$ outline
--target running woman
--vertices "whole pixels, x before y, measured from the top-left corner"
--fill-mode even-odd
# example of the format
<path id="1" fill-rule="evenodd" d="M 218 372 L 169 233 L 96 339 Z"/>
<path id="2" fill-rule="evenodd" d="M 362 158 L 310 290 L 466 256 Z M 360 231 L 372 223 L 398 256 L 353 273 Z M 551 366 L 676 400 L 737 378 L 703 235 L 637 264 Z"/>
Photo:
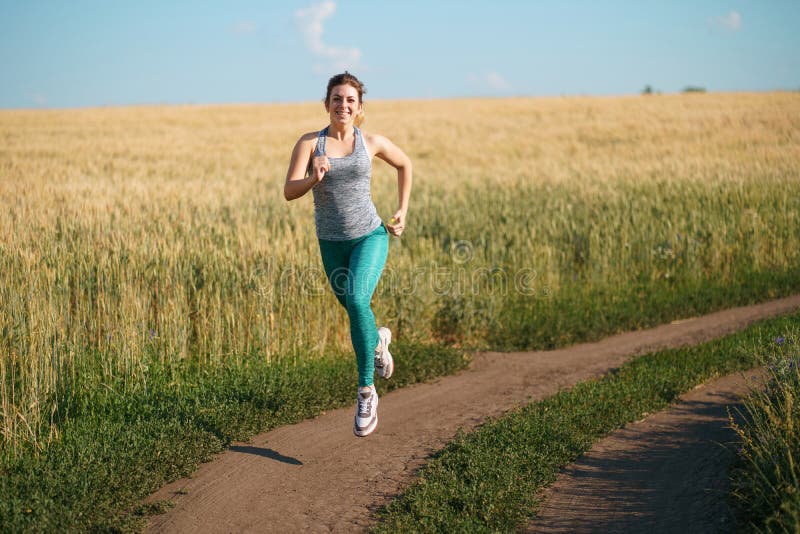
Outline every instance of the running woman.
<path id="1" fill-rule="evenodd" d="M 300 137 L 293 150 L 284 189 L 284 196 L 288 201 L 302 197 L 311 189 L 314 199 L 316 231 L 325 272 L 335 295 L 348 314 L 352 344 L 355 352 L 358 371 L 357 408 L 354 423 L 354 434 L 365 437 L 376 428 L 378 398 L 373 381 L 373 373 L 387 379 L 393 374 L 394 362 L 388 348 L 391 341 L 391 331 L 385 327 L 377 328 L 370 302 L 386 262 L 389 234 L 399 237 L 404 231 L 412 183 L 412 164 L 407 155 L 386 137 L 358 129 L 364 118 L 363 97 L 366 90 L 361 82 L 348 71 L 334 76 L 328 82 L 324 104 L 330 120 L 329 125 L 320 131 L 307 133 Z M 371 160 L 376 156 L 397 169 L 399 206 L 388 223 L 384 225 L 370 196 Z"/>

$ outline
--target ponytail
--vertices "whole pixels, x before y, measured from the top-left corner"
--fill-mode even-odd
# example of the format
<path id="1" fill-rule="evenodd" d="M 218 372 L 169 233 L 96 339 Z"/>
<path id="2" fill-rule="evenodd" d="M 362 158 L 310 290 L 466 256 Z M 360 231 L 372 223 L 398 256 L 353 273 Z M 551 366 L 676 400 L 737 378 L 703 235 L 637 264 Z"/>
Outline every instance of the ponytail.
<path id="1" fill-rule="evenodd" d="M 361 112 L 354 118 L 354 122 L 355 126 L 360 128 L 363 123 L 365 119 L 365 116 L 364 105 L 362 101 L 362 105 Z"/>

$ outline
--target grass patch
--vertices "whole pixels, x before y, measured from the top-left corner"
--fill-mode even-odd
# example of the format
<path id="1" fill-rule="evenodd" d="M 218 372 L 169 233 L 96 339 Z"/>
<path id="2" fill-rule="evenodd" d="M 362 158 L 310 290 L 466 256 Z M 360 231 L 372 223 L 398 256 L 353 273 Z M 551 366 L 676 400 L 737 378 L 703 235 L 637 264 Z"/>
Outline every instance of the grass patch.
<path id="1" fill-rule="evenodd" d="M 70 414 L 60 424 L 60 437 L 40 452 L 30 447 L 16 458 L 7 456 L 0 465 L 0 523 L 5 531 L 137 531 L 143 526 L 146 516 L 166 509 L 168 503 L 140 506 L 139 501 L 165 483 L 193 472 L 199 463 L 208 460 L 234 440 L 246 440 L 255 433 L 317 415 L 323 411 L 353 403 L 355 395 L 355 369 L 350 357 L 333 356 L 315 360 L 301 360 L 295 365 L 268 364 L 261 358 L 243 359 L 238 366 L 211 369 L 184 364 L 165 367 L 154 364 L 148 369 L 147 387 L 137 393 L 120 394 L 124 383 L 111 388 L 89 389 L 78 383 L 72 390 L 84 391 L 81 398 L 70 405 Z M 379 390 L 386 391 L 464 368 L 468 362 L 460 351 L 429 345 L 404 345 L 398 342 L 392 346 L 403 359 L 392 381 L 378 384 Z"/>
<path id="2" fill-rule="evenodd" d="M 800 327 L 800 313 L 763 322 L 742 332 L 694 347 L 663 351 L 642 356 L 600 379 L 588 381 L 487 423 L 472 433 L 460 434 L 422 469 L 419 480 L 382 512 L 382 521 L 375 532 L 481 532 L 512 531 L 533 514 L 538 503 L 537 493 L 555 480 L 557 472 L 589 449 L 597 439 L 626 424 L 666 407 L 682 393 L 709 379 L 755 366 L 759 362 L 750 346 L 764 346 L 788 330 Z"/>
<path id="3" fill-rule="evenodd" d="M 769 370 L 767 385 L 763 390 L 756 391 L 745 400 L 743 411 L 744 423 L 734 426 L 741 440 L 741 446 L 731 470 L 731 502 L 740 530 L 762 532 L 800 532 L 800 416 L 800 366 L 800 329 L 795 328 L 789 333 L 782 333 L 767 346 L 755 351 Z"/>
<path id="4" fill-rule="evenodd" d="M 613 288 L 584 286 L 578 283 L 549 298 L 509 298 L 500 312 L 495 325 L 487 335 L 492 350 L 547 350 L 587 341 L 593 341 L 617 333 L 656 326 L 677 319 L 698 316 L 731 307 L 749 305 L 780 296 L 796 294 L 800 289 L 800 266 L 783 272 L 738 272 L 731 281 L 708 278 L 642 282 L 626 287 Z"/>

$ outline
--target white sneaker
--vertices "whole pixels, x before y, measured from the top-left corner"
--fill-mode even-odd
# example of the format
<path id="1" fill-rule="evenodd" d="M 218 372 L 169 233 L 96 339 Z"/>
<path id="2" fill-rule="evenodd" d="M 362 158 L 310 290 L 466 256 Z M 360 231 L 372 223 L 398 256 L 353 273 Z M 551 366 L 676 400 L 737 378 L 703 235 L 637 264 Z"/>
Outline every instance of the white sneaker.
<path id="1" fill-rule="evenodd" d="M 378 328 L 379 339 L 379 343 L 375 350 L 374 365 L 376 373 L 382 378 L 387 379 L 391 377 L 394 368 L 393 359 L 388 349 L 392 336 L 391 331 L 385 327 Z"/>
<path id="2" fill-rule="evenodd" d="M 374 386 L 369 386 L 365 387 L 360 387 L 357 397 L 357 409 L 354 424 L 354 432 L 356 436 L 363 437 L 373 432 L 377 425 L 378 419 L 377 414 L 378 396 Z"/>

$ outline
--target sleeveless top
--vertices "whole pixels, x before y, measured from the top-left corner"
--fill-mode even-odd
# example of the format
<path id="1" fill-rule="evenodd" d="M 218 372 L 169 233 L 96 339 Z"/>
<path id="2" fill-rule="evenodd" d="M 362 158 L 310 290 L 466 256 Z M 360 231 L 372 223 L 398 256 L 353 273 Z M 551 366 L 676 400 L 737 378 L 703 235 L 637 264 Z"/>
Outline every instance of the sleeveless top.
<path id="1" fill-rule="evenodd" d="M 382 223 L 370 195 L 371 161 L 359 129 L 355 127 L 355 147 L 350 155 L 339 158 L 329 157 L 330 167 L 321 181 L 312 188 L 315 210 L 316 233 L 319 239 L 341 241 L 359 238 L 376 229 Z M 325 147 L 328 127 L 319 132 L 314 156 L 325 155 Z"/>

